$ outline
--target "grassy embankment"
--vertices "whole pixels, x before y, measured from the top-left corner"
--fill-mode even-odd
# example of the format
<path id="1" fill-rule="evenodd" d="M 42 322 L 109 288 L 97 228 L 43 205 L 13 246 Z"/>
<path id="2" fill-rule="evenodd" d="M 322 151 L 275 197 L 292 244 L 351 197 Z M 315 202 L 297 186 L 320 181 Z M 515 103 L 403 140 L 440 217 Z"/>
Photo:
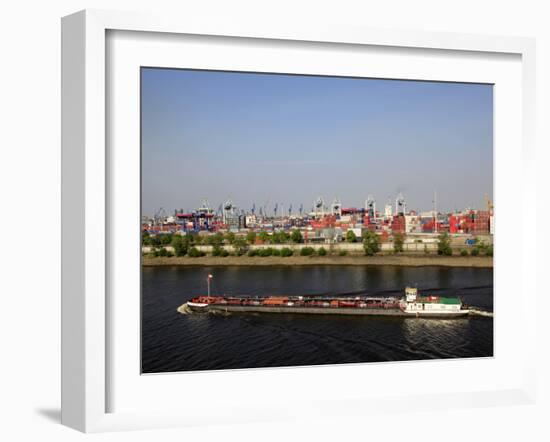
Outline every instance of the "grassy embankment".
<path id="1" fill-rule="evenodd" d="M 291 256 L 287 257 L 275 256 L 258 257 L 240 256 L 228 256 L 224 257 L 212 256 L 191 257 L 187 256 L 177 257 L 159 257 L 143 256 L 141 265 L 148 266 L 184 265 L 189 266 L 220 266 L 224 265 L 239 266 L 269 266 L 278 265 L 293 266 L 316 265 L 386 265 L 409 266 L 436 266 L 459 267 L 478 267 L 493 268 L 493 256 L 468 256 L 418 255 L 396 254 L 394 255 L 380 255 L 370 256 L 354 255 L 340 256 L 336 255 L 318 256 Z"/>

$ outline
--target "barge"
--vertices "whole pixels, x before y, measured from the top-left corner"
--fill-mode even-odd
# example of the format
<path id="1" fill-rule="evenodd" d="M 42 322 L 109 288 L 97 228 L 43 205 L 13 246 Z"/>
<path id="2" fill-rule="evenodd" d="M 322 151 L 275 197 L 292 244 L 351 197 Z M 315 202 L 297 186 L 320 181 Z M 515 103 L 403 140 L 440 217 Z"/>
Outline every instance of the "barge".
<path id="1" fill-rule="evenodd" d="M 404 297 L 379 297 L 367 296 L 345 297 L 295 296 L 270 296 L 262 297 L 228 296 L 214 296 L 208 295 L 195 297 L 180 307 L 193 312 L 289 313 L 314 314 L 365 315 L 446 318 L 451 318 L 467 316 L 471 311 L 467 308 L 458 297 L 420 296 L 416 288 L 406 287 Z"/>

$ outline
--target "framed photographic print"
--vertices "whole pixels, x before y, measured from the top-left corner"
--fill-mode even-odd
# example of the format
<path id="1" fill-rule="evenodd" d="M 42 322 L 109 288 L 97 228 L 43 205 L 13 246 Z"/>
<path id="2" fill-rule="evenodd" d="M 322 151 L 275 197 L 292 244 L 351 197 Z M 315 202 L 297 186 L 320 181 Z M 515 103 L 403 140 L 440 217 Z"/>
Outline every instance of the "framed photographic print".
<path id="1" fill-rule="evenodd" d="M 175 22 L 168 18 L 88 10 L 63 19 L 63 424 L 85 431 L 189 425 L 331 415 L 335 404 L 339 414 L 368 416 L 373 410 L 418 408 L 431 409 L 531 402 L 534 382 L 531 343 L 535 324 L 519 313 L 535 302 L 531 267 L 517 267 L 517 250 L 512 253 L 505 233 L 511 226 L 523 236 L 528 219 L 522 210 L 512 217 L 503 209 L 530 203 L 529 176 L 534 86 L 533 42 L 529 39 L 340 28 L 260 28 L 241 23 Z M 523 187 L 508 177 L 522 173 Z M 522 241 L 521 255 L 528 253 L 529 244 Z"/>
<path id="2" fill-rule="evenodd" d="M 403 80 L 176 69 L 141 67 L 141 81 L 142 320 L 142 373 L 206 370 L 493 356 L 492 187 L 493 85 Z M 387 193 L 386 188 L 400 191 L 381 201 L 373 196 Z M 177 303 L 184 318 L 174 314 Z M 322 197 L 332 191 L 331 200 Z"/>

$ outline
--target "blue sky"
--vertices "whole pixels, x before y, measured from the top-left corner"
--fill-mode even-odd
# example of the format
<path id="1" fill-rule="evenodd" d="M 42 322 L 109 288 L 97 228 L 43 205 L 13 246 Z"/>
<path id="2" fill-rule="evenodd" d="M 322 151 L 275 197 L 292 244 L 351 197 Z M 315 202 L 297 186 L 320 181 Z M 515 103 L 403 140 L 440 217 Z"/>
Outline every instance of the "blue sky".
<path id="1" fill-rule="evenodd" d="M 438 209 L 449 210 L 484 206 L 484 192 L 493 197 L 493 94 L 492 85 L 242 73 L 142 68 L 142 205 L 144 214 L 152 215 L 161 206 L 169 213 L 175 208 L 189 210 L 199 206 L 201 199 L 206 198 L 214 208 L 230 197 L 238 207 L 245 209 L 278 203 L 296 210 L 302 203 L 307 211 L 318 196 L 323 196 L 328 204 L 337 196 L 345 207 L 362 207 L 368 194 L 374 195 L 379 208 L 399 192 L 404 193 L 409 209 L 431 210 L 433 193 L 437 189 Z"/>

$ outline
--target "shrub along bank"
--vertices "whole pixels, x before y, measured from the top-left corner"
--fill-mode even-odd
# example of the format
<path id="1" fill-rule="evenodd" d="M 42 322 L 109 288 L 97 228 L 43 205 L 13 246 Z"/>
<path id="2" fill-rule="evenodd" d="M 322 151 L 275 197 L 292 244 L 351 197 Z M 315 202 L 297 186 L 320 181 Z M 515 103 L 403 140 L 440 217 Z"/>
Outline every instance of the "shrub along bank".
<path id="1" fill-rule="evenodd" d="M 285 257 L 300 256 L 304 257 L 345 256 L 350 252 L 337 246 L 327 249 L 323 247 L 316 248 L 308 246 L 295 247 L 303 241 L 299 231 L 295 231 L 290 234 L 279 231 L 276 239 L 269 239 L 277 244 L 293 243 L 295 246 L 283 247 L 250 247 L 257 237 L 261 238 L 263 232 L 257 235 L 252 231 L 245 237 L 237 237 L 233 234 L 222 235 L 220 232 L 203 238 L 198 235 L 165 235 L 152 237 L 145 232 L 142 239 L 143 245 L 150 248 L 150 252 L 144 252 L 144 256 L 151 258 L 189 257 L 196 258 L 202 257 L 207 255 L 206 251 L 201 250 L 201 246 L 208 245 L 210 249 L 208 255 L 215 257 L 244 256 L 249 257 Z M 469 250 L 463 249 L 453 251 L 448 233 L 443 233 L 438 237 L 437 252 L 438 256 L 482 256 L 493 257 L 493 245 L 477 240 Z M 365 231 L 361 238 L 352 237 L 346 238 L 346 243 L 356 242 L 366 256 L 373 256 L 381 254 L 380 236 L 373 232 Z M 402 234 L 396 234 L 393 238 L 393 251 L 386 251 L 382 254 L 405 254 L 403 246 L 404 238 Z M 425 247 L 425 255 L 430 254 Z M 350 251 L 355 256 L 358 252 Z"/>

